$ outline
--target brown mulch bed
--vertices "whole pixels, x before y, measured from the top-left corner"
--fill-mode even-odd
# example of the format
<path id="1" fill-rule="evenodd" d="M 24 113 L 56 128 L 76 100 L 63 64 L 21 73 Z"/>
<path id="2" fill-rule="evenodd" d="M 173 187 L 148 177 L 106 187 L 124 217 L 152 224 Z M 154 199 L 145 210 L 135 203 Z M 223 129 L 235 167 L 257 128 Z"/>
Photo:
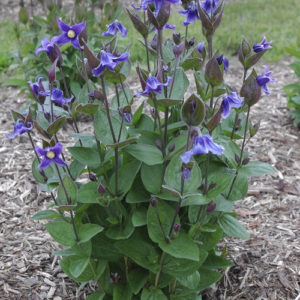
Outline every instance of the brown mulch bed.
<path id="1" fill-rule="evenodd" d="M 245 199 L 236 202 L 236 210 L 240 220 L 252 235 L 249 241 L 228 238 L 224 239 L 229 252 L 236 265 L 225 271 L 222 281 L 206 295 L 206 299 L 250 299 L 290 300 L 295 299 L 300 293 L 299 281 L 300 269 L 299 261 L 300 257 L 299 211 L 300 205 L 300 156 L 299 131 L 292 126 L 286 106 L 286 98 L 281 90 L 283 86 L 296 80 L 286 61 L 269 65 L 277 82 L 269 87 L 272 93 L 271 97 L 263 97 L 250 114 L 255 121 L 261 120 L 261 130 L 246 147 L 252 159 L 270 163 L 277 168 L 279 173 L 252 179 L 249 185 L 249 193 Z M 0 146 L 1 161 L 0 166 L 0 299 L 85 299 L 86 295 L 95 289 L 92 283 L 80 291 L 78 284 L 68 279 L 60 269 L 57 258 L 51 254 L 58 246 L 47 233 L 42 222 L 31 221 L 31 216 L 42 209 L 46 209 L 51 202 L 48 196 L 38 190 L 31 172 L 31 163 L 34 155 L 29 142 L 25 136 L 12 141 L 2 138 Z M 0 92 L 0 117 L 1 121 L 0 136 L 12 131 L 13 125 L 9 112 L 10 109 L 17 109 L 26 103 L 26 97 L 18 94 L 17 90 L 10 88 L 2 88 Z M 239 88 L 241 69 L 237 61 L 233 60 L 231 70 L 225 81 Z M 89 131 L 92 127 L 87 123 L 80 123 L 81 131 Z M 66 142 L 67 134 L 63 133 L 60 138 L 62 142 Z M 135 90 L 139 86 L 135 83 Z"/>

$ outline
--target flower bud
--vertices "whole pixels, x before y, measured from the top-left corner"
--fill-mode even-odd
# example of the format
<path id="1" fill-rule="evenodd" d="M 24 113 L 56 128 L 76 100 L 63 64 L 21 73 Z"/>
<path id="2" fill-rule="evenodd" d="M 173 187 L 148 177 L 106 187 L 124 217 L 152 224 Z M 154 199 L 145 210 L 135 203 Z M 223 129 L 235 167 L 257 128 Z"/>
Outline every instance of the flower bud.
<path id="1" fill-rule="evenodd" d="M 97 178 L 94 174 L 90 173 L 89 176 L 89 178 L 90 180 L 95 182 L 96 180 L 97 182 Z"/>
<path id="2" fill-rule="evenodd" d="M 157 207 L 157 199 L 155 197 L 151 197 L 149 201 L 151 206 L 156 207 Z"/>
<path id="3" fill-rule="evenodd" d="M 206 112 L 205 109 L 205 105 L 201 99 L 193 93 L 184 103 L 181 110 L 181 118 L 187 125 L 192 126 L 197 126 L 201 124 L 205 117 Z"/>
<path id="4" fill-rule="evenodd" d="M 56 77 L 56 67 L 58 60 L 58 58 L 56 58 L 49 70 L 48 75 L 48 79 L 50 84 L 51 84 L 55 81 Z"/>
<path id="5" fill-rule="evenodd" d="M 106 190 L 105 186 L 104 186 L 100 183 L 97 190 L 99 194 L 103 194 L 107 191 Z"/>
<path id="6" fill-rule="evenodd" d="M 161 150 L 162 148 L 162 141 L 159 139 L 158 138 L 155 142 L 155 143 L 157 147 L 157 148 Z"/>
<path id="7" fill-rule="evenodd" d="M 252 126 L 251 122 L 249 128 L 250 138 L 251 136 L 251 138 L 256 135 L 256 134 L 258 131 L 260 127 L 260 120 L 259 122 L 255 124 Z"/>
<path id="8" fill-rule="evenodd" d="M 236 153 L 235 156 L 235 160 L 238 165 L 240 162 L 240 158 Z"/>
<path id="9" fill-rule="evenodd" d="M 240 94 L 243 98 L 244 97 L 246 103 L 250 106 L 251 106 L 257 103 L 259 100 L 261 96 L 261 88 L 259 84 L 257 83 L 256 78 L 257 77 L 255 71 L 253 70 L 252 72 L 246 80 L 243 85 L 241 89 Z"/>
<path id="10" fill-rule="evenodd" d="M 131 20 L 136 30 L 144 37 L 146 37 L 148 34 L 148 29 L 146 25 L 144 24 L 139 16 L 139 15 L 131 13 L 130 10 L 126 9 Z"/>
<path id="11" fill-rule="evenodd" d="M 183 52 L 185 47 L 184 43 L 182 43 L 178 45 L 174 45 L 173 49 L 173 53 L 174 53 L 176 59 L 180 57 L 180 56 Z"/>
<path id="12" fill-rule="evenodd" d="M 210 133 L 220 124 L 222 117 L 222 111 L 223 113 L 222 105 L 219 109 L 209 121 L 205 124 L 206 128 L 208 128 L 208 129 Z"/>
<path id="13" fill-rule="evenodd" d="M 173 33 L 173 40 L 176 45 L 179 45 L 181 42 L 181 34 L 179 33 Z"/>
<path id="14" fill-rule="evenodd" d="M 221 84 L 223 81 L 223 74 L 221 70 L 218 62 L 216 58 L 217 57 L 213 57 L 207 62 L 205 72 L 205 78 L 207 82 L 213 86 L 217 86 Z"/>
<path id="15" fill-rule="evenodd" d="M 189 47 L 193 47 L 195 43 L 195 38 L 194 37 L 188 41 L 188 45 Z"/>
<path id="16" fill-rule="evenodd" d="M 246 158 L 242 161 L 242 165 L 247 165 L 249 163 L 250 159 L 251 158 Z"/>
<path id="17" fill-rule="evenodd" d="M 181 228 L 181 224 L 175 224 L 174 227 L 174 232 L 177 233 L 179 232 Z"/>
<path id="18" fill-rule="evenodd" d="M 88 39 L 87 31 L 86 29 L 86 25 L 79 35 L 79 42 L 81 46 L 84 46 L 83 42 L 87 43 Z"/>
<path id="19" fill-rule="evenodd" d="M 96 99 L 102 101 L 103 103 L 105 98 L 104 96 L 100 91 L 96 90 L 95 90 L 91 92 L 87 95 L 93 99 Z"/>
<path id="20" fill-rule="evenodd" d="M 214 202 L 207 207 L 207 212 L 206 210 L 207 214 L 210 214 L 214 212 L 216 208 L 216 206 L 217 206 L 215 202 Z"/>
<path id="21" fill-rule="evenodd" d="M 170 153 L 174 151 L 175 149 L 175 144 L 174 143 L 170 145 L 169 144 L 168 150 Z"/>
<path id="22" fill-rule="evenodd" d="M 208 188 L 208 192 L 209 191 L 213 189 L 216 187 L 216 182 L 215 184 L 214 182 L 210 184 Z"/>
<path id="23" fill-rule="evenodd" d="M 156 29 L 162 29 L 167 22 L 168 22 L 170 15 L 171 10 L 171 6 L 170 2 L 164 1 L 164 2 L 158 13 L 157 18 L 156 18 L 159 25 L 160 26 Z"/>
<path id="24" fill-rule="evenodd" d="M 183 168 L 182 173 L 181 171 L 183 179 L 187 181 L 188 180 L 190 179 L 191 175 L 191 170 L 188 168 Z"/>
<path id="25" fill-rule="evenodd" d="M 151 42 L 151 47 L 155 50 L 157 50 L 158 40 L 157 34 L 155 34 Z"/>

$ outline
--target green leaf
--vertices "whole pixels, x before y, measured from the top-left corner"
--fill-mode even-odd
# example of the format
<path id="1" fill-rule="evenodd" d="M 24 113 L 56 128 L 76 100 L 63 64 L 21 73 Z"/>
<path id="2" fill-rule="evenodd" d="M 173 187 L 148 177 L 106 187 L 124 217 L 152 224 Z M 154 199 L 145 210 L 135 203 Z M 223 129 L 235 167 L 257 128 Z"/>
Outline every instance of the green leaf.
<path id="1" fill-rule="evenodd" d="M 218 226 L 211 227 L 216 231 L 204 232 L 202 231 L 197 239 L 201 246 L 201 249 L 208 251 L 214 248 L 218 243 L 223 236 L 223 232 L 222 231 Z"/>
<path id="2" fill-rule="evenodd" d="M 79 162 L 92 168 L 96 168 L 100 165 L 100 161 L 99 156 L 97 149 L 88 147 L 67 147 L 68 150 L 75 159 L 79 161 Z"/>
<path id="3" fill-rule="evenodd" d="M 199 249 L 199 261 L 192 261 L 188 259 L 181 259 L 175 258 L 167 254 L 165 256 L 164 261 L 164 265 L 162 271 L 164 273 L 166 273 L 172 276 L 179 277 L 188 276 L 192 274 L 199 269 L 199 268 L 205 260 L 206 259 L 208 254 L 205 250 Z"/>
<path id="4" fill-rule="evenodd" d="M 173 157 L 168 166 L 166 169 L 165 178 L 166 185 L 178 191 L 180 191 L 181 183 L 181 169 L 182 163 L 181 159 L 179 155 L 178 155 L 174 157 Z M 184 189 L 184 193 L 192 193 L 196 191 L 201 183 L 201 172 L 199 167 L 197 163 L 194 163 L 191 173 L 191 176 L 189 180 L 185 182 Z"/>
<path id="5" fill-rule="evenodd" d="M 147 221 L 148 233 L 150 238 L 153 242 L 158 243 L 163 242 L 165 239 L 164 235 L 161 228 L 161 225 L 166 236 L 167 235 L 168 235 L 172 222 L 175 209 L 174 207 L 174 209 L 168 204 L 164 201 L 158 200 L 157 202 L 157 206 L 155 209 L 154 207 L 150 205 L 148 209 L 147 217 Z M 180 221 L 178 215 L 175 222 L 179 225 Z M 160 222 L 159 222 L 156 211 L 158 212 L 159 216 Z"/>
<path id="6" fill-rule="evenodd" d="M 46 224 L 45 226 L 49 233 L 53 238 L 56 241 L 61 244 L 65 246 L 73 246 L 75 243 L 75 236 L 72 225 L 71 224 L 61 220 L 54 220 L 56 221 Z"/>
<path id="7" fill-rule="evenodd" d="M 51 219 L 55 218 L 60 217 L 60 213 L 59 215 L 56 211 L 50 210 L 42 210 L 44 211 L 40 211 L 33 216 L 32 219 L 35 220 Z"/>
<path id="8" fill-rule="evenodd" d="M 123 165 L 122 166 L 119 170 L 118 175 L 118 191 L 123 193 L 127 193 L 130 189 L 141 166 L 141 162 L 137 160 L 134 159 L 129 162 Z M 110 180 L 110 190 L 114 191 L 115 189 L 115 176 L 113 173 L 112 176 Z"/>
<path id="9" fill-rule="evenodd" d="M 141 300 L 168 300 L 168 299 L 160 289 L 156 289 L 152 288 L 153 289 L 148 289 L 144 288 L 141 296 Z"/>
<path id="10" fill-rule="evenodd" d="M 137 159 L 143 162 L 148 165 L 152 166 L 155 165 L 163 163 L 163 159 L 161 151 L 156 147 L 151 145 L 145 144 L 133 144 L 135 145 L 130 145 L 125 148 L 124 151 L 125 151 Z"/>
<path id="11" fill-rule="evenodd" d="M 200 268 L 199 271 L 200 275 L 200 279 L 198 287 L 198 289 L 203 290 L 207 288 L 222 278 L 222 274 L 206 269 L 204 269 Z"/>
<path id="12" fill-rule="evenodd" d="M 247 240 L 249 239 L 249 234 L 246 230 L 237 219 L 228 214 L 224 214 L 223 216 L 218 219 L 218 223 L 226 235 L 231 236 Z"/>
<path id="13" fill-rule="evenodd" d="M 209 255 L 205 261 L 202 266 L 202 268 L 213 269 L 211 270 L 218 269 L 225 269 L 229 267 L 234 265 L 234 263 L 228 260 L 227 260 L 221 256 L 219 256 L 215 254 L 215 251 L 211 251 L 209 254 Z"/>
<path id="14" fill-rule="evenodd" d="M 142 269 L 134 269 L 130 271 L 128 275 L 128 281 L 131 289 L 134 294 L 137 295 L 147 282 L 149 276 L 148 272 L 144 272 L 146 271 Z"/>
<path id="15" fill-rule="evenodd" d="M 140 106 L 138 108 L 133 115 L 132 119 L 132 123 L 133 125 L 137 125 L 137 124 L 139 121 L 142 115 L 143 107 L 144 109 L 144 103 L 146 102 L 142 102 Z"/>
<path id="16" fill-rule="evenodd" d="M 143 238 L 142 235 L 136 235 L 136 232 L 132 237 L 127 240 L 118 241 L 114 244 L 117 249 L 123 254 L 131 259 L 140 266 L 151 271 L 151 272 L 156 273 L 159 269 L 159 254 L 154 246 Z"/>
<path id="17" fill-rule="evenodd" d="M 135 188 L 130 190 L 126 197 L 126 202 L 129 203 L 142 203 L 149 202 L 150 196 L 144 188 L 143 184 L 141 180 L 140 176 L 136 176 L 136 178 L 133 184 L 133 185 Z"/>
<path id="18" fill-rule="evenodd" d="M 64 117 L 60 117 L 58 118 L 48 127 L 46 131 L 47 131 L 47 133 L 51 135 L 55 134 L 62 128 L 66 121 L 66 118 Z"/>
<path id="19" fill-rule="evenodd" d="M 101 232 L 104 228 L 102 226 L 95 224 L 81 224 L 79 227 L 78 232 L 79 242 L 82 243 L 89 241 L 92 238 L 97 234 Z"/>
<path id="20" fill-rule="evenodd" d="M 174 83 L 174 87 L 171 96 L 170 94 L 170 98 L 175 99 L 183 99 L 184 97 L 184 95 L 189 85 L 189 81 L 184 71 L 181 67 L 178 67 Z"/>
<path id="21" fill-rule="evenodd" d="M 99 105 L 97 104 L 93 104 L 89 103 L 87 104 L 80 104 L 76 107 L 76 111 L 82 113 L 89 115 L 94 115 L 98 110 Z"/>
<path id="22" fill-rule="evenodd" d="M 88 242 L 80 244 L 81 245 L 76 244 L 74 245 L 70 248 L 68 248 L 56 251 L 55 250 L 53 254 L 56 256 L 75 256 L 86 257 L 90 257 L 92 252 L 92 243 L 93 242 L 89 241 Z"/>
<path id="23" fill-rule="evenodd" d="M 77 187 L 76 185 L 71 178 L 67 175 L 63 178 L 63 183 L 69 198 L 69 199 L 71 202 L 70 204 L 76 204 L 77 196 Z M 69 204 L 68 200 L 67 201 L 66 195 L 62 186 L 63 185 L 60 185 L 58 191 L 59 204 Z"/>
<path id="24" fill-rule="evenodd" d="M 83 203 L 95 203 L 99 204 L 100 195 L 98 192 L 98 184 L 95 182 L 88 182 L 88 183 L 81 186 L 78 192 L 78 199 L 77 197 L 78 202 Z"/>
<path id="25" fill-rule="evenodd" d="M 71 261 L 69 266 L 69 270 L 74 277 L 78 277 L 83 273 L 87 266 L 90 261 L 90 259 L 91 258 L 87 257 L 74 256 Z"/>
<path id="26" fill-rule="evenodd" d="M 107 144 L 106 146 L 114 149 L 117 148 L 121 148 L 130 144 L 136 143 L 139 137 L 140 136 L 135 136 L 137 137 L 132 137 L 120 142 L 112 144 Z"/>
<path id="27" fill-rule="evenodd" d="M 187 206 L 193 205 L 195 206 L 200 205 L 204 205 L 209 203 L 210 201 L 210 199 L 204 195 L 199 193 L 195 194 L 186 194 L 183 199 L 182 203 L 182 207 Z"/>
<path id="28" fill-rule="evenodd" d="M 128 217 L 124 224 L 118 224 L 114 226 L 108 228 L 106 232 L 106 236 L 111 239 L 118 240 L 128 239 L 132 234 L 134 231 L 134 227 L 131 220 L 131 217 Z"/>
<path id="29" fill-rule="evenodd" d="M 39 163 L 37 158 L 35 157 L 32 164 L 32 172 L 35 179 L 40 183 L 46 183 L 43 176 L 42 176 L 41 172 L 38 167 Z M 50 166 L 44 170 L 44 172 L 47 178 L 51 178 L 53 175 L 53 170 L 51 166 Z"/>
<path id="30" fill-rule="evenodd" d="M 248 187 L 248 178 L 239 173 L 236 180 L 233 188 L 229 198 L 230 201 L 234 201 L 242 199 L 247 195 Z M 226 192 L 225 191 L 225 195 L 228 195 L 230 187 L 229 185 L 228 188 Z"/>
<path id="31" fill-rule="evenodd" d="M 158 107 L 165 108 L 177 105 L 182 103 L 184 101 L 181 99 L 171 99 L 167 98 L 169 99 L 157 99 L 157 103 Z"/>
<path id="32" fill-rule="evenodd" d="M 161 241 L 159 244 L 160 248 L 165 252 L 177 258 L 193 260 L 194 261 L 198 261 L 199 259 L 199 251 L 198 247 L 188 235 L 181 231 L 180 232 L 178 236 L 177 236 L 168 243 L 165 241 Z"/>
<path id="33" fill-rule="evenodd" d="M 106 113 L 100 109 L 99 109 L 95 115 L 94 118 L 94 124 L 95 134 L 98 140 L 105 144 L 105 145 L 110 144 L 110 145 L 114 143 L 112 135 Z M 112 125 L 115 135 L 119 133 L 121 125 L 121 121 L 118 117 L 111 114 L 111 119 Z M 120 141 L 121 139 L 121 141 L 126 139 L 126 129 L 124 125 L 121 132 Z"/>
<path id="34" fill-rule="evenodd" d="M 160 191 L 163 180 L 163 165 L 161 164 L 157 165 L 149 166 L 146 164 L 142 164 L 141 171 L 141 178 L 146 190 L 153 194 L 157 194 Z"/>
<path id="35" fill-rule="evenodd" d="M 197 289 L 200 279 L 200 275 L 198 271 L 197 271 L 192 274 L 188 276 L 176 277 L 179 283 L 184 286 L 188 288 L 193 290 Z"/>
<path id="36" fill-rule="evenodd" d="M 145 207 L 139 207 L 135 209 L 132 216 L 132 223 L 134 227 L 136 227 L 143 226 L 147 224 L 147 208 Z"/>
<path id="37" fill-rule="evenodd" d="M 88 300 L 103 300 L 105 296 L 105 293 L 103 292 L 98 292 L 88 295 L 89 296 L 85 299 Z"/>
<path id="38" fill-rule="evenodd" d="M 253 176 L 258 176 L 266 174 L 271 174 L 277 172 L 277 170 L 272 166 L 266 163 L 257 161 L 250 161 L 247 165 L 243 166 L 239 169 L 239 172 L 240 174 L 248 177 Z"/>
<path id="39" fill-rule="evenodd" d="M 119 283 L 119 284 L 114 285 L 113 290 L 113 300 L 130 300 L 132 299 L 132 295 L 130 287 L 128 285 L 124 285 Z"/>

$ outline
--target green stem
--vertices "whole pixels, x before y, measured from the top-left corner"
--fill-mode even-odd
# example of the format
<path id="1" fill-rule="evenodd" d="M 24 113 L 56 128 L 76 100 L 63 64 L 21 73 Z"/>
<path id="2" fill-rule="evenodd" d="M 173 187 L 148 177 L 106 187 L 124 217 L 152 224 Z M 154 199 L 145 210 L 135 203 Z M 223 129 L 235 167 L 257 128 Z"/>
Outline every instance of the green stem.
<path id="1" fill-rule="evenodd" d="M 161 258 L 160 261 L 160 265 L 159 270 L 156 275 L 155 282 L 155 288 L 159 287 L 158 286 L 160 276 L 163 266 L 163 262 L 165 254 L 165 252 L 162 252 Z"/>
<path id="2" fill-rule="evenodd" d="M 246 138 L 248 126 L 249 120 L 250 110 L 251 106 L 249 104 L 248 107 L 246 121 L 245 127 L 243 141 L 240 156 L 238 166 L 237 166 L 235 174 L 229 190 L 227 197 L 228 200 L 231 194 L 235 183 L 238 175 L 238 171 L 242 163 L 244 150 Z"/>
<path id="3" fill-rule="evenodd" d="M 115 90 L 117 98 L 118 110 L 120 107 L 120 99 L 117 85 L 115 83 Z"/>
<path id="4" fill-rule="evenodd" d="M 188 39 L 188 26 L 189 28 L 188 24 L 186 27 L 185 34 L 185 41 L 184 54 L 185 56 L 186 52 L 188 43 L 187 37 Z"/>
<path id="5" fill-rule="evenodd" d="M 148 72 L 151 73 L 150 64 L 149 53 L 148 44 L 148 40 L 146 35 L 144 38 L 145 43 L 146 51 L 147 64 Z"/>

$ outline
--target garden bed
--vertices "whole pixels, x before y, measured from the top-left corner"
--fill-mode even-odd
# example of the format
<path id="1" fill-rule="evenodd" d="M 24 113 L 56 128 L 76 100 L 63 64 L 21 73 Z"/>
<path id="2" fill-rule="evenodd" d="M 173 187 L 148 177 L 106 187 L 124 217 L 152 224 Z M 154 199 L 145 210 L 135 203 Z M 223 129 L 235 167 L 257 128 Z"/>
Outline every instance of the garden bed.
<path id="1" fill-rule="evenodd" d="M 236 209 L 239 219 L 252 235 L 249 241 L 226 238 L 226 243 L 236 265 L 225 271 L 223 278 L 213 290 L 208 291 L 206 299 L 259 299 L 292 300 L 300 293 L 299 282 L 299 253 L 300 237 L 299 232 L 300 158 L 299 131 L 292 127 L 286 107 L 286 99 L 282 91 L 283 86 L 294 81 L 293 71 L 288 68 L 290 61 L 283 61 L 269 66 L 278 82 L 270 86 L 272 96 L 263 98 L 253 109 L 250 114 L 256 121 L 261 120 L 261 129 L 248 145 L 252 154 L 251 159 L 270 163 L 278 169 L 277 174 L 260 177 L 258 182 L 255 178 L 250 183 L 248 195 L 245 199 L 236 203 Z M 53 256 L 52 252 L 59 247 L 48 234 L 42 221 L 34 221 L 30 218 L 37 212 L 48 207 L 51 202 L 45 194 L 37 191 L 36 184 L 31 172 L 31 163 L 34 155 L 30 144 L 25 136 L 20 138 L 20 143 L 3 139 L 0 146 L 1 159 L 0 172 L 0 279 L 1 299 L 82 299 L 96 288 L 91 284 L 80 290 L 78 284 L 70 280 L 61 270 L 58 263 L 59 258 Z M 26 103 L 26 95 L 18 95 L 18 90 L 3 87 L 0 92 L 0 102 L 1 136 L 12 131 L 13 125 L 9 112 L 12 109 L 18 109 Z M 236 59 L 232 59 L 231 70 L 225 81 L 239 88 L 235 83 L 243 75 Z M 79 123 L 82 132 L 91 131 L 91 123 Z M 68 140 L 68 130 L 62 133 L 60 140 L 65 144 Z M 131 86 L 135 90 L 139 89 L 139 84 L 133 78 Z"/>

